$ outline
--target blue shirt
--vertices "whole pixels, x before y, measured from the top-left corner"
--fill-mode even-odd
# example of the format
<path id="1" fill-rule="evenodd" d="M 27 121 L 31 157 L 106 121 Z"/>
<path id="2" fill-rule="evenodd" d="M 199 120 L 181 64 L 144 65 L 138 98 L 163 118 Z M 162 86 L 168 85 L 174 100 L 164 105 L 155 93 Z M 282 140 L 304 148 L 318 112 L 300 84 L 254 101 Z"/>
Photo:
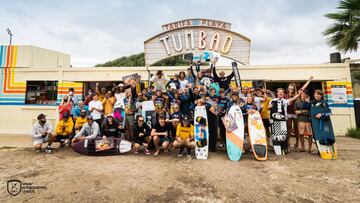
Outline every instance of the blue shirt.
<path id="1" fill-rule="evenodd" d="M 73 116 L 76 117 L 80 117 L 81 110 L 83 109 L 85 109 L 87 114 L 89 114 L 88 106 L 86 105 L 84 105 L 82 109 L 79 108 L 79 106 L 77 106 L 74 108 L 73 109 Z"/>

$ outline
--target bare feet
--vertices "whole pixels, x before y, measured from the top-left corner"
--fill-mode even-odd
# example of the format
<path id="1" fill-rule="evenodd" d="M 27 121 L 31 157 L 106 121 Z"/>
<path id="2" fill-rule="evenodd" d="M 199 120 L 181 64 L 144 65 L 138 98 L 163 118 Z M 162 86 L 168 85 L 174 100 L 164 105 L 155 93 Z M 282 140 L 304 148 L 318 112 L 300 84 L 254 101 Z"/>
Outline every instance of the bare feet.
<path id="1" fill-rule="evenodd" d="M 158 149 L 157 149 L 154 154 L 154 156 L 157 156 L 159 154 L 160 150 Z"/>

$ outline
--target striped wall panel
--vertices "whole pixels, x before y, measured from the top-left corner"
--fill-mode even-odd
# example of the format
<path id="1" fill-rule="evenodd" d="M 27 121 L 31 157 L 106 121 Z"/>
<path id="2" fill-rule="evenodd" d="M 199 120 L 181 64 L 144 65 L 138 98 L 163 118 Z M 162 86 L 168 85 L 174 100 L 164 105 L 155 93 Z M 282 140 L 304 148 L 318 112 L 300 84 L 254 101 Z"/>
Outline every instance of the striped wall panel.
<path id="1" fill-rule="evenodd" d="M 324 98 L 324 99 L 328 101 L 329 106 L 335 108 L 352 108 L 354 107 L 353 94 L 352 90 L 352 86 L 351 82 L 345 81 L 327 81 L 325 85 Z M 335 86 L 344 86 L 346 87 L 347 103 L 334 103 L 332 92 L 332 88 Z"/>
<path id="2" fill-rule="evenodd" d="M 15 81 L 15 70 L 17 65 L 18 51 L 18 46 L 0 46 L 0 105 L 21 105 L 25 103 L 26 82 L 19 82 Z"/>
<path id="3" fill-rule="evenodd" d="M 74 88 L 75 92 L 74 93 L 78 98 L 78 100 L 80 100 L 82 99 L 83 89 L 83 83 L 75 82 L 60 82 L 59 81 L 58 86 L 57 103 L 60 104 L 62 100 L 63 96 L 68 95 L 68 89 L 70 88 Z"/>

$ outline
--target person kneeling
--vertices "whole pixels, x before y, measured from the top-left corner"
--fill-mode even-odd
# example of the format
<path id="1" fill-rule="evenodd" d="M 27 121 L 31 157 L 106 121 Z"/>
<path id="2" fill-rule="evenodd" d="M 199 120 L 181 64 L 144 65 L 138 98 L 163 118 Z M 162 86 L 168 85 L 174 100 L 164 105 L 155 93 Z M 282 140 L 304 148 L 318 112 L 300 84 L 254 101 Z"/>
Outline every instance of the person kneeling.
<path id="1" fill-rule="evenodd" d="M 187 149 L 187 156 L 190 157 L 191 155 L 191 149 L 195 147 L 195 143 L 193 139 L 194 135 L 194 129 L 193 125 L 190 124 L 190 120 L 188 116 L 185 116 L 182 120 L 182 121 L 177 127 L 176 135 L 176 139 L 173 143 L 174 148 L 179 148 L 179 152 L 178 155 L 179 157 L 183 155 L 184 148 L 186 147 Z"/>
<path id="2" fill-rule="evenodd" d="M 150 135 L 150 129 L 147 124 L 144 123 L 144 119 L 143 116 L 139 115 L 138 114 L 136 121 L 137 119 L 137 122 L 134 129 L 134 143 L 133 147 L 134 149 L 134 153 L 138 153 L 141 146 L 143 145 L 145 149 L 144 152 L 146 155 L 150 155 L 150 150 L 149 152 L 148 148 L 152 140 L 152 138 Z"/>
<path id="3" fill-rule="evenodd" d="M 61 120 L 58 123 L 55 131 L 56 135 L 56 137 L 55 142 L 59 142 L 62 144 L 59 146 L 63 146 L 69 144 L 69 142 L 72 138 L 73 134 L 73 130 L 74 124 L 72 119 L 68 113 L 64 113 Z"/>
<path id="4" fill-rule="evenodd" d="M 93 117 L 90 115 L 89 114 L 86 118 L 87 121 L 82 128 L 75 136 L 72 140 L 71 143 L 74 144 L 80 141 L 94 139 L 99 135 L 99 126 L 97 122 L 94 122 Z"/>
<path id="5" fill-rule="evenodd" d="M 56 136 L 56 135 L 52 126 L 51 123 L 46 120 L 46 116 L 42 113 L 40 114 L 39 114 L 37 118 L 38 122 L 33 126 L 32 133 L 33 142 L 34 148 L 37 152 L 41 152 L 41 148 L 44 143 L 48 142 L 48 144 L 45 150 L 45 152 L 49 154 L 52 153 L 51 149 L 51 145 L 54 140 L 55 140 Z"/>
<path id="6" fill-rule="evenodd" d="M 168 152 L 168 147 L 171 140 L 170 140 L 169 136 L 169 132 L 171 128 L 165 121 L 165 117 L 162 115 L 160 115 L 158 119 L 158 122 L 152 130 L 151 133 L 152 138 L 153 136 L 153 141 L 155 145 L 156 149 L 155 153 L 153 154 L 156 156 L 158 155 L 160 151 L 159 146 L 161 145 L 164 151 L 164 152 Z"/>

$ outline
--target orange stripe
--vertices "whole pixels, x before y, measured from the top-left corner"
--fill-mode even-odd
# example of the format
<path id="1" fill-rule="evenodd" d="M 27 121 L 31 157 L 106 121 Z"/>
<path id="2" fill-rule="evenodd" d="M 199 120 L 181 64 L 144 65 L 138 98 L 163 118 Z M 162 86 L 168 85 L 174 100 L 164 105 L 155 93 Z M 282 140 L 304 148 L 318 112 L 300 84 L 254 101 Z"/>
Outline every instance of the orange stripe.
<path id="1" fill-rule="evenodd" d="M 232 132 L 228 132 L 226 135 L 227 138 L 233 142 L 233 144 L 234 144 L 240 148 L 241 149 L 243 149 L 243 140 L 242 140 Z"/>
<path id="2" fill-rule="evenodd" d="M 58 91 L 58 94 L 67 95 L 68 93 L 68 91 Z M 73 93 L 82 95 L 82 91 L 80 92 L 81 91 L 76 91 Z"/>

